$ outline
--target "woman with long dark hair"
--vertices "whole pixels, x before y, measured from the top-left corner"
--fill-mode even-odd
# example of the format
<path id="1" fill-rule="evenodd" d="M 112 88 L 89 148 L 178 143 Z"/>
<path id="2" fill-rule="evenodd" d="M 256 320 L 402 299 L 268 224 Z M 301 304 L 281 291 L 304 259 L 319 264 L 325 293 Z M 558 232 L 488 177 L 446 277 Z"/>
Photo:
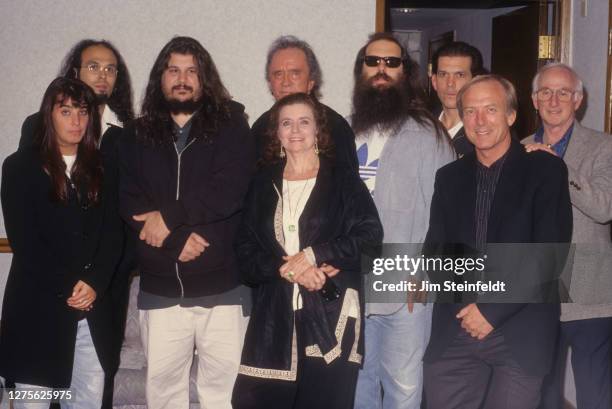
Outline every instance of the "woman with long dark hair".
<path id="1" fill-rule="evenodd" d="M 71 401 L 61 401 L 62 408 L 100 408 L 106 369 L 114 366 L 110 351 L 112 324 L 110 312 L 110 302 L 105 293 L 121 252 L 121 226 L 117 211 L 116 178 L 112 167 L 106 166 L 97 148 L 100 131 L 100 122 L 95 96 L 89 87 L 79 80 L 57 78 L 46 89 L 41 106 L 42 122 L 34 147 L 13 153 L 4 162 L 2 172 L 1 199 L 6 231 L 14 255 L 5 290 L 0 327 L 0 375 L 15 383 L 17 390 L 40 389 L 43 397 L 60 397 L 47 394 L 54 388 L 71 388 Z M 14 408 L 44 407 L 45 403 L 30 403 L 14 400 Z"/>
<path id="2" fill-rule="evenodd" d="M 355 171 L 345 166 L 336 166 L 330 158 L 331 146 L 322 105 L 308 94 L 294 94 L 280 100 L 272 107 L 263 167 L 256 175 L 246 200 L 242 226 L 239 230 L 236 247 L 239 266 L 244 281 L 255 288 L 253 309 L 246 335 L 241 364 L 233 395 L 234 408 L 351 409 L 363 350 L 361 330 L 362 323 L 361 256 L 365 249 L 375 249 L 382 241 L 382 229 L 375 206 L 367 189 Z"/>

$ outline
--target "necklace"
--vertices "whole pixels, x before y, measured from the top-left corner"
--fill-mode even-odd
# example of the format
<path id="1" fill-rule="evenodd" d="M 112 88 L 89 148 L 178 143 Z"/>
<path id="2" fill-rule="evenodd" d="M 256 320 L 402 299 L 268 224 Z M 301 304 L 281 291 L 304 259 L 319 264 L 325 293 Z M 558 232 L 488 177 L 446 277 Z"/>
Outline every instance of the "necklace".
<path id="1" fill-rule="evenodd" d="M 296 232 L 296 222 L 295 217 L 297 213 L 297 210 L 301 201 L 307 186 L 311 179 L 307 179 L 304 184 L 300 194 L 294 208 L 292 210 L 291 199 L 291 191 L 289 183 L 289 180 L 287 180 L 287 197 L 290 223 L 288 226 L 288 231 L 292 232 Z"/>

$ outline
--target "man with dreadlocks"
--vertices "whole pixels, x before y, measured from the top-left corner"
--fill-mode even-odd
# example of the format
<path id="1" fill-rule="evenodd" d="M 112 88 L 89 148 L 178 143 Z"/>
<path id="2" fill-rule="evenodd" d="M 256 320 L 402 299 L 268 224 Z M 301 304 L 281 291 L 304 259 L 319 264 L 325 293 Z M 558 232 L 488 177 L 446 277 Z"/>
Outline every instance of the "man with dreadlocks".
<path id="1" fill-rule="evenodd" d="M 207 408 L 231 409 L 230 399 L 239 364 L 246 322 L 242 307 L 248 303 L 248 292 L 239 283 L 234 257 L 233 242 L 242 204 L 254 165 L 254 151 L 243 106 L 232 101 L 208 52 L 192 37 L 174 37 L 160 52 L 151 71 L 142 108 L 142 114 L 128 130 L 119 150 L 121 179 L 120 186 L 120 211 L 122 216 L 139 234 L 138 252 L 141 275 L 138 307 L 141 311 L 141 326 L 147 359 L 146 395 L 148 408 L 184 408 L 189 406 L 189 376 L 195 347 L 198 361 L 197 393 L 201 406 Z"/>

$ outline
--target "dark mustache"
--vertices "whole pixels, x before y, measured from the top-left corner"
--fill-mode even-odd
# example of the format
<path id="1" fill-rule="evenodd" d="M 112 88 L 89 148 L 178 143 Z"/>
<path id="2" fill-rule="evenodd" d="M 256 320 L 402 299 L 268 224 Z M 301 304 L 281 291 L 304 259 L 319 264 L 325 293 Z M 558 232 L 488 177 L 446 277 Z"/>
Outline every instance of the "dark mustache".
<path id="1" fill-rule="evenodd" d="M 371 83 L 379 79 L 383 79 L 387 81 L 391 81 L 392 79 L 390 76 L 383 72 L 380 72 L 378 73 L 369 79 L 370 84 Z"/>
<path id="2" fill-rule="evenodd" d="M 185 90 L 194 92 L 193 91 L 193 87 L 192 87 L 188 85 L 183 84 L 179 84 L 172 87 L 172 90 Z"/>

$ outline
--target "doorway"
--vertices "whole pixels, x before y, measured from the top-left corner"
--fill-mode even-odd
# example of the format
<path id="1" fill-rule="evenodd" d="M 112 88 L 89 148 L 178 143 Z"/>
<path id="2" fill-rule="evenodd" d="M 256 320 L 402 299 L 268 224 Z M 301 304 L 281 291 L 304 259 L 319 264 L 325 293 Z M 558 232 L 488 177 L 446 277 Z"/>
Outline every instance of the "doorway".
<path id="1" fill-rule="evenodd" d="M 537 117 L 531 102 L 531 81 L 539 67 L 551 60 L 558 58 L 561 41 L 557 40 L 561 32 L 561 0 L 529 0 L 525 1 L 469 0 L 460 2 L 460 6 L 454 0 L 438 0 L 433 7 L 431 1 L 421 0 L 402 1 L 398 0 L 385 0 L 385 14 L 377 16 L 377 25 L 379 30 L 398 32 L 420 32 L 421 41 L 418 53 L 420 57 L 421 75 L 424 79 L 429 77 L 429 54 L 430 44 L 448 40 L 450 32 L 454 40 L 467 42 L 480 50 L 487 69 L 508 79 L 516 86 L 519 103 L 519 110 L 516 123 L 513 128 L 516 136 L 521 139 L 533 133 L 537 126 Z M 432 102 L 438 99 L 428 85 Z"/>

